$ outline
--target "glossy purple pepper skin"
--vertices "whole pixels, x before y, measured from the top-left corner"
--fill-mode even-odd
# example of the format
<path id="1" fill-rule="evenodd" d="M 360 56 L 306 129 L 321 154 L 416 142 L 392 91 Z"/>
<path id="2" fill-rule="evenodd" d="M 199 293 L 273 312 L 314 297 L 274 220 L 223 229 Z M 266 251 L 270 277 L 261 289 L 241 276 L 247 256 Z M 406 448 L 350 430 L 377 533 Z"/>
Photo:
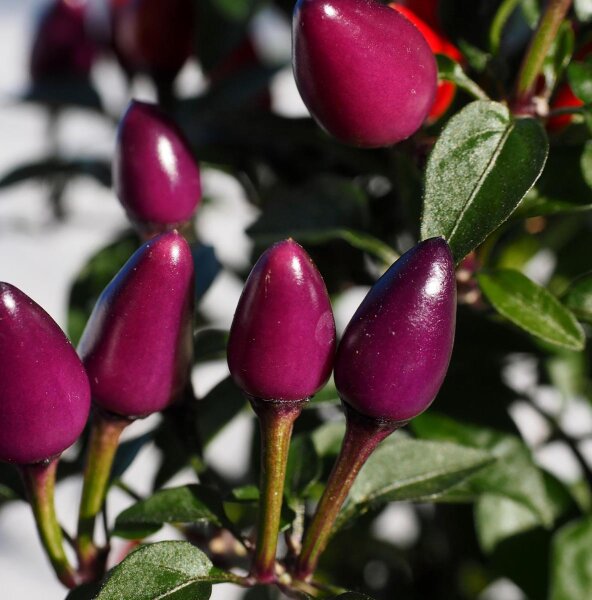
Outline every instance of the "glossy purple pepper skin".
<path id="1" fill-rule="evenodd" d="M 163 409 L 176 399 L 186 383 L 191 363 L 192 345 L 193 262 L 189 246 L 183 237 L 175 231 L 162 234 L 140 247 L 102 293 L 90 317 L 80 342 L 79 349 L 91 383 L 93 402 L 106 411 L 128 418 L 143 417 Z"/>
<path id="2" fill-rule="evenodd" d="M 309 256 L 301 246 L 291 239 L 277 243 L 264 252 L 250 273 L 235 313 L 228 344 L 228 362 L 231 374 L 238 386 L 248 395 L 264 400 L 300 401 L 314 395 L 327 381 L 331 373 L 335 349 L 335 326 L 330 302 L 323 279 Z"/>
<path id="3" fill-rule="evenodd" d="M 432 52 L 419 30 L 400 14 L 375 0 L 299 0 L 296 5 L 293 20 L 293 67 L 295 79 L 302 98 L 315 120 L 327 131 L 342 142 L 363 147 L 389 146 L 407 138 L 419 129 L 426 118 L 433 103 L 437 87 L 437 66 Z"/>
<path id="4" fill-rule="evenodd" d="M 116 194 L 132 220 L 158 231 L 172 229 L 191 218 L 201 199 L 200 171 L 184 135 L 174 122 L 155 105 L 132 100 L 119 124 L 113 168 L 114 187 Z"/>
<path id="5" fill-rule="evenodd" d="M 357 310 L 345 331 L 337 352 L 335 368 L 335 382 L 341 398 L 345 403 L 364 415 L 381 420 L 404 423 L 423 412 L 431 403 L 440 389 L 447 371 L 454 340 L 456 313 L 456 290 L 454 262 L 449 246 L 442 238 L 432 238 L 422 242 L 403 255 L 374 285 Z"/>
<path id="6" fill-rule="evenodd" d="M 60 328 L 46 312 L 30 298 L 14 286 L 0 282 L 0 460 L 23 465 L 38 463 L 56 456 L 74 443 L 83 431 L 90 410 L 90 391 L 88 379 L 81 362 L 72 346 Z"/>

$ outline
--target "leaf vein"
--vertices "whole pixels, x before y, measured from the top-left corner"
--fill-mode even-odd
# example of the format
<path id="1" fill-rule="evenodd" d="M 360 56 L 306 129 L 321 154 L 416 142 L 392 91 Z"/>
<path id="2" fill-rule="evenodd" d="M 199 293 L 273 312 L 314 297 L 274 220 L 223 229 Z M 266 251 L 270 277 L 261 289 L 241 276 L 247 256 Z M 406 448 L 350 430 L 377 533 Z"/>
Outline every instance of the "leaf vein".
<path id="1" fill-rule="evenodd" d="M 493 169 L 502 151 L 505 144 L 511 133 L 515 129 L 515 124 L 513 122 L 501 137 L 485 169 L 479 178 L 471 194 L 464 205 L 448 238 L 449 243 L 451 243 L 454 236 L 466 213 L 470 208 L 476 199 L 484 181 L 485 181 Z"/>
<path id="2" fill-rule="evenodd" d="M 443 476 L 457 476 L 467 471 L 486 465 L 488 461 L 484 460 L 483 462 L 472 465 L 468 465 L 455 471 L 450 471 L 445 468 L 428 472 L 424 474 L 400 480 L 396 485 L 387 486 L 377 491 L 361 497 L 358 501 L 365 502 L 371 502 L 375 499 L 394 491 L 401 490 L 412 485 L 433 479 L 439 478 Z"/>

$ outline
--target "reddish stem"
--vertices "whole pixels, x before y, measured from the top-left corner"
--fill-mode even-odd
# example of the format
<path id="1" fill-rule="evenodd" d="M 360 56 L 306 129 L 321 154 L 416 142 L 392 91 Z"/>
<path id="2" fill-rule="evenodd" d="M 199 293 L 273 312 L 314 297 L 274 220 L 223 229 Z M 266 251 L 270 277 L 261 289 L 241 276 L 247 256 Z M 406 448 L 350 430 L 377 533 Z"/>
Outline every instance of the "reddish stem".
<path id="1" fill-rule="evenodd" d="M 312 521 L 306 533 L 301 553 L 298 560 L 294 574 L 295 578 L 308 581 L 316 569 L 320 556 L 328 544 L 336 518 L 360 470 L 379 443 L 404 423 L 385 422 L 369 418 L 355 411 L 344 403 L 346 414 L 346 431 L 340 453 L 335 463 L 327 484 Z"/>

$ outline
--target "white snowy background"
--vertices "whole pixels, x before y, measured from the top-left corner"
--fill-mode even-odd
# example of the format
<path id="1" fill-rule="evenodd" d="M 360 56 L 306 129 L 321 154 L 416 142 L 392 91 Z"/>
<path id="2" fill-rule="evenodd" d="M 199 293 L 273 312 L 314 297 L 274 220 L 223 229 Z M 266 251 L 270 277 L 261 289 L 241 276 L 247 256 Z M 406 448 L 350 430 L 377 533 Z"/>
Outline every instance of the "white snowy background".
<path id="1" fill-rule="evenodd" d="M 127 226 L 124 214 L 113 194 L 91 181 L 83 179 L 69 186 L 66 198 L 68 217 L 63 224 L 52 221 L 44 186 L 26 183 L 0 192 L 0 280 L 13 283 L 43 306 L 63 328 L 66 324 L 68 290 L 73 278 L 88 259 Z M 17 103 L 16 97 L 28 86 L 28 55 L 35 15 L 46 4 L 45 0 L 0 0 L 0 175 L 15 166 L 48 153 L 46 116 L 40 106 Z M 55 581 L 38 542 L 30 510 L 25 503 L 12 503 L 0 509 L 0 600 L 62 600 L 66 591 Z M 216 170 L 204 171 L 204 192 L 215 201 L 199 213 L 197 226 L 203 240 L 214 245 L 223 261 L 237 266 L 243 265 L 250 243 L 243 230 L 257 215 L 243 199 L 241 188 L 235 179 Z M 85 111 L 70 110 L 64 115 L 59 128 L 59 147 L 63 156 L 111 156 L 114 143 L 114 126 L 104 118 Z M 240 472 L 248 455 L 244 447 L 253 421 L 245 414 L 230 424 L 212 445 L 207 456 L 222 472 Z M 290 25 L 282 16 L 266 11 L 255 22 L 253 32 L 268 56 L 275 60 L 290 57 Z M 241 289 L 240 282 L 225 274 L 216 281 L 201 305 L 218 326 L 229 326 Z M 404 546 L 414 541 L 418 526 L 412 510 L 404 504 L 390 506 L 375 525 L 379 535 Z M 538 387 L 533 367 L 527 360 L 517 360 L 506 373 L 518 392 L 532 396 L 543 409 L 553 413 L 560 410 L 561 403 L 552 390 Z M 128 98 L 121 74 L 114 64 L 102 61 L 92 74 L 107 106 L 115 115 L 125 107 Z M 289 68 L 276 76 L 272 88 L 274 110 L 289 117 L 308 114 L 297 93 Z M 538 460 L 565 481 L 579 477 L 578 467 L 566 447 L 543 444 L 537 452 Z M 81 481 L 77 476 L 58 484 L 56 499 L 59 515 L 68 530 L 74 531 Z M 148 492 L 146 484 L 157 465 L 156 450 L 149 446 L 142 451 L 124 477 L 139 493 Z M 531 444 L 539 444 L 547 434 L 545 423 L 525 404 L 516 404 L 513 414 Z M 562 417 L 567 427 L 576 427 L 579 438 L 592 433 L 592 416 L 587 404 L 575 399 Z M 198 393 L 204 393 L 228 374 L 224 361 L 193 373 Z M 335 307 L 338 328 L 342 330 L 366 290 L 355 289 Z M 510 582 L 500 580 L 483 593 L 482 600 L 519 600 L 523 596 Z M 188 65 L 177 82 L 181 93 L 193 93 L 204 85 L 196 64 Z M 544 280 L 549 264 L 548 256 L 534 259 L 529 276 Z M 111 515 L 115 515 L 131 502 L 115 489 L 109 497 Z M 233 586 L 215 586 L 213 600 L 233 600 L 241 595 Z M 152 101 L 155 95 L 148 82 L 139 82 L 134 91 L 134 96 Z M 126 435 L 135 436 L 151 423 L 143 422 L 130 427 Z M 188 472 L 175 479 L 173 485 L 193 480 L 192 474 Z M 380 568 L 368 575 L 380 580 Z M 170 538 L 175 532 L 169 528 L 162 535 Z M 589 444 L 582 448 L 591 455 Z"/>

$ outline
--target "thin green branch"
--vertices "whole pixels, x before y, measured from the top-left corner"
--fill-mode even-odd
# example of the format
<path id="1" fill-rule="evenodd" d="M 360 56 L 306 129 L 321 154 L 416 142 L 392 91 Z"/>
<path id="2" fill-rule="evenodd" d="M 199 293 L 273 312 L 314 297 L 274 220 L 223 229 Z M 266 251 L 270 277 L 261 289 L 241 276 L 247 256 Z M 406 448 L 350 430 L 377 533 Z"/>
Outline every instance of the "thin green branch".
<path id="1" fill-rule="evenodd" d="M 96 411 L 91 427 L 91 432 L 84 474 L 84 480 L 79 512 L 77 544 L 77 549 L 80 565 L 80 571 L 87 574 L 91 578 L 99 574 L 101 560 L 100 551 L 94 543 L 94 532 L 96 518 L 102 510 L 108 488 L 113 462 L 119 443 L 120 434 L 131 421 L 121 418 L 108 416 Z"/>
<path id="2" fill-rule="evenodd" d="M 544 61 L 563 21 L 572 4 L 572 0 L 549 0 L 538 26 L 523 60 L 516 83 L 515 103 L 519 105 L 525 102 L 533 95 L 537 79 L 542 70 Z"/>
<path id="3" fill-rule="evenodd" d="M 260 583 L 270 583 L 276 581 L 275 568 L 280 518 L 283 499 L 283 491 L 290 440 L 294 422 L 301 413 L 303 402 L 285 402 L 251 399 L 252 405 L 259 419 L 261 434 L 261 471 L 260 500 L 255 554 L 252 574 Z"/>
<path id="4" fill-rule="evenodd" d="M 504 0 L 498 9 L 496 13 L 490 29 L 489 37 L 490 51 L 496 55 L 500 47 L 503 30 L 509 18 L 516 9 L 522 0 Z"/>
<path id="5" fill-rule="evenodd" d="M 64 549 L 62 530 L 56 517 L 54 502 L 54 494 L 58 457 L 47 462 L 22 466 L 21 473 L 26 490 L 28 499 L 34 514 L 37 527 L 42 544 L 58 578 L 67 588 L 75 588 L 77 584 L 74 568 L 70 565 Z"/>

